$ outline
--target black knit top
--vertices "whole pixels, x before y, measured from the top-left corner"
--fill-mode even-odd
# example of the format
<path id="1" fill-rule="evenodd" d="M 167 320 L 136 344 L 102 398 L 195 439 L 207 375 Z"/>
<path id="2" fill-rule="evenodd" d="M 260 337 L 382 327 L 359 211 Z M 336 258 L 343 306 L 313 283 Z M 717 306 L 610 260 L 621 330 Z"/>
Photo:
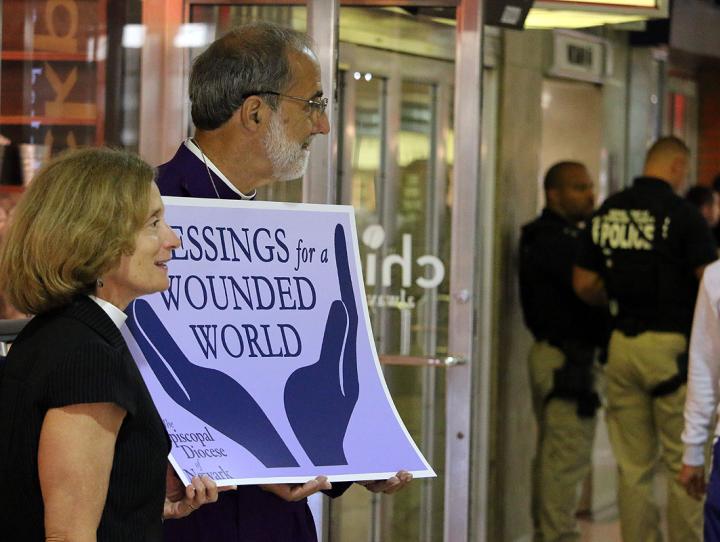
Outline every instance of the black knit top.
<path id="1" fill-rule="evenodd" d="M 162 537 L 161 520 L 165 491 L 165 479 L 169 441 L 161 420 L 120 332 L 107 314 L 91 299 L 83 296 L 75 299 L 70 305 L 35 317 L 20 334 L 10 350 L 0 384 L 0 487 L 4 488 L 0 493 L 0 538 L 15 541 L 44 541 L 43 505 L 37 465 L 40 430 L 46 413 L 49 409 L 75 404 L 102 402 L 113 402 L 127 411 L 117 438 L 106 501 L 97 533 L 97 541 L 160 541 Z M 72 491 L 73 481 L 68 481 L 68 491 Z"/>

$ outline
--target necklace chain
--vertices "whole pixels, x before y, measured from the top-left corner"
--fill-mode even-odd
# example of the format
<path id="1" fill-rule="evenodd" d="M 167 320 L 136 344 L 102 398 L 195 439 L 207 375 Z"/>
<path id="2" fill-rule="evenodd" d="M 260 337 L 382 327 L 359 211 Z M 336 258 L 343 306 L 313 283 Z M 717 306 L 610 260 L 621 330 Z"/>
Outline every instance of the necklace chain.
<path id="1" fill-rule="evenodd" d="M 215 181 L 212 175 L 209 167 L 207 161 L 206 157 L 203 151 L 194 139 L 195 138 L 190 138 L 191 141 L 199 151 L 201 155 L 204 164 L 208 175 L 208 177 L 216 195 L 217 199 L 221 199 L 218 191 L 216 185 Z"/>

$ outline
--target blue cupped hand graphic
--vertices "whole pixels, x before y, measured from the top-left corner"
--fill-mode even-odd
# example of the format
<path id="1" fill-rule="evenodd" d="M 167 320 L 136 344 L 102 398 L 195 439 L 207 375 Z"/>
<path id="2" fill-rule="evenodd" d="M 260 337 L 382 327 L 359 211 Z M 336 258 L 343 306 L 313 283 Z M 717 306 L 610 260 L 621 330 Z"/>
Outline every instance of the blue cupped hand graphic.
<path id="1" fill-rule="evenodd" d="M 322 466 L 347 464 L 343 444 L 350 418 L 358 399 L 359 389 L 357 366 L 357 337 L 358 317 L 349 267 L 344 228 L 338 223 L 334 233 L 335 258 L 341 299 L 333 301 L 328 312 L 319 359 L 316 363 L 300 368 L 293 372 L 286 383 L 284 395 L 287 416 L 297 438 L 314 465 Z"/>
<path id="2" fill-rule="evenodd" d="M 245 448 L 268 468 L 297 467 L 298 463 L 263 410 L 239 382 L 220 371 L 199 366 L 189 361 L 170 335 L 147 302 L 141 299 L 132 303 L 127 310 L 128 316 L 127 325 L 160 383 L 171 398 L 179 405 Z"/>

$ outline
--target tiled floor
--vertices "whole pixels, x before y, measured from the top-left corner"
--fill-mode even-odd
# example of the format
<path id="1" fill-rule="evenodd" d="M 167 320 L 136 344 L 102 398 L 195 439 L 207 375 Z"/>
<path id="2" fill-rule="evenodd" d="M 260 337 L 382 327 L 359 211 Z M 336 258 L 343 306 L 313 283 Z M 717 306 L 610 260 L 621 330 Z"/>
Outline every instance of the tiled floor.
<path id="1" fill-rule="evenodd" d="M 584 520 L 580 521 L 580 527 L 582 535 L 582 542 L 622 542 L 619 523 L 616 517 L 615 519 L 597 520 Z"/>
<path id="2" fill-rule="evenodd" d="M 620 524 L 616 521 L 609 523 L 600 523 L 583 521 L 580 528 L 582 535 L 582 542 L 622 542 L 622 538 L 620 538 Z"/>
<path id="3" fill-rule="evenodd" d="M 592 499 L 594 514 L 592 520 L 581 520 L 579 524 L 582 535 L 581 542 L 623 542 L 621 537 L 616 498 L 617 469 L 609 442 L 604 416 L 599 416 L 593 453 L 593 468 Z M 663 531 L 665 531 L 664 520 L 664 504 L 666 500 L 666 478 L 661 469 L 656 474 L 654 482 L 654 489 L 655 499 L 660 507 L 660 512 L 663 519 Z"/>
<path id="4" fill-rule="evenodd" d="M 619 520 L 616 506 L 612 505 L 606 509 L 601 511 L 591 520 L 582 519 L 578 521 L 581 532 L 581 542 L 623 542 L 621 537 Z M 667 541 L 667 530 L 665 520 L 665 512 L 664 507 L 661 507 L 661 527 L 663 539 Z"/>
<path id="5" fill-rule="evenodd" d="M 608 439 L 604 416 L 599 416 L 593 455 L 593 492 L 594 514 L 592 520 L 583 520 L 579 522 L 582 535 L 582 542 L 622 542 L 616 502 L 616 474 L 617 468 L 612 453 Z"/>

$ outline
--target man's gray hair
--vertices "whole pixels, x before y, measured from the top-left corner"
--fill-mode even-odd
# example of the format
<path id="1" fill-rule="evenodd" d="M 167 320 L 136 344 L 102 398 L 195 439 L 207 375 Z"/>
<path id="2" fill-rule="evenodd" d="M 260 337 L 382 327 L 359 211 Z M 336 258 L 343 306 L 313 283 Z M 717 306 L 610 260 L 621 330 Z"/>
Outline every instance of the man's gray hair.
<path id="1" fill-rule="evenodd" d="M 237 27 L 212 43 L 193 63 L 190 76 L 189 93 L 193 123 L 198 129 L 213 130 L 227 122 L 249 94 L 262 91 L 283 92 L 291 83 L 292 76 L 288 54 L 293 50 L 300 52 L 312 49 L 312 42 L 307 35 L 292 29 L 268 22 L 256 22 Z M 277 96 L 268 95 L 263 98 L 274 110 L 277 106 Z"/>

